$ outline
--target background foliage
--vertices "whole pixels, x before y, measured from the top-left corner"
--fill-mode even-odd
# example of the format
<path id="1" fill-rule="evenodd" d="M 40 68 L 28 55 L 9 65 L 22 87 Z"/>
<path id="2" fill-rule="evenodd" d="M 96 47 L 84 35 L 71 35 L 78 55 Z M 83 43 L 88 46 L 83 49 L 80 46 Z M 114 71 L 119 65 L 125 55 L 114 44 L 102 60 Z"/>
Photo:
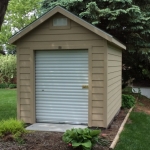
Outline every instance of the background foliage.
<path id="1" fill-rule="evenodd" d="M 0 51 L 6 51 L 9 53 L 15 53 L 16 50 L 15 46 L 9 44 L 8 41 L 11 36 L 16 33 L 23 28 L 29 24 L 34 20 L 37 19 L 40 11 L 41 4 L 41 0 L 10 0 L 8 6 L 4 20 L 1 30 L 0 35 Z"/>
<path id="2" fill-rule="evenodd" d="M 0 55 L 0 83 L 10 83 L 13 78 L 16 77 L 16 56 L 14 55 Z"/>
<path id="3" fill-rule="evenodd" d="M 126 45 L 127 49 L 126 51 L 123 51 L 123 83 L 125 84 L 128 80 L 133 78 L 137 81 L 146 80 L 147 82 L 150 81 L 150 10 L 150 0 L 89 0 L 31 0 L 11 0 L 9 3 L 4 22 L 1 30 L 0 37 L 0 51 L 6 51 L 10 53 L 15 53 L 15 46 L 9 44 L 8 39 L 14 34 L 18 32 L 18 31 L 26 26 L 36 19 L 41 15 L 51 9 L 56 5 L 60 5 L 76 15 L 80 17 L 112 35 L 124 44 Z"/>
<path id="4" fill-rule="evenodd" d="M 93 0 L 44 0 L 42 4 L 42 12 L 47 11 L 57 5 L 60 5 L 73 13 L 89 22 L 112 35 L 124 44 L 126 45 L 127 49 L 126 51 L 123 51 L 123 84 L 131 78 L 135 78 L 135 80 L 150 80 L 150 10 L 150 0 Z"/>

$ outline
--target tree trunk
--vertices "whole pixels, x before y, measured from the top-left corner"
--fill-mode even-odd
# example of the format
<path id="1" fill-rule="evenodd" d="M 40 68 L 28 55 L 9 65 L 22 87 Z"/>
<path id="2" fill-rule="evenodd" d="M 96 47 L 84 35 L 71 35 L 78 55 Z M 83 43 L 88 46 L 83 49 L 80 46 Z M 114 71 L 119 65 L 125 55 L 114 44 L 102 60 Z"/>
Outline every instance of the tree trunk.
<path id="1" fill-rule="evenodd" d="M 0 29 L 3 22 L 6 11 L 8 4 L 9 0 L 0 0 Z"/>

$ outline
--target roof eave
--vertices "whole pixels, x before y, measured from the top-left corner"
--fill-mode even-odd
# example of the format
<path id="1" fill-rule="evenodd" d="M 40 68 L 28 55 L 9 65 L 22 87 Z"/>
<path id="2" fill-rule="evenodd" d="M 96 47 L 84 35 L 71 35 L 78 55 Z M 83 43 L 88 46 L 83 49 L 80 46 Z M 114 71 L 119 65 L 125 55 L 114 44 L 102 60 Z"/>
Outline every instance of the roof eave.
<path id="1" fill-rule="evenodd" d="M 38 19 L 26 28 L 24 29 L 20 32 L 11 38 L 9 39 L 9 43 L 12 44 L 18 40 L 18 39 L 22 37 L 33 29 L 39 25 L 43 22 L 45 21 L 58 12 L 59 12 L 59 10 L 58 6 L 56 7 L 53 9 L 52 9 L 50 14 L 48 13 L 47 13 L 42 17 Z"/>
<path id="2" fill-rule="evenodd" d="M 126 50 L 126 46 L 121 43 L 115 39 L 113 37 L 111 42 L 118 46 L 122 49 Z"/>

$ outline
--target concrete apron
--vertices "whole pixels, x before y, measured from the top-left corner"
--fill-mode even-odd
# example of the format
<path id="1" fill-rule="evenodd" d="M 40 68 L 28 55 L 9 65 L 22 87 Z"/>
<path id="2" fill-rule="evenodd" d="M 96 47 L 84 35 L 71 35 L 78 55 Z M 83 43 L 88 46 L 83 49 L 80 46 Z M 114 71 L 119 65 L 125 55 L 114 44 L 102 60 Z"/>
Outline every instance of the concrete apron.
<path id="1" fill-rule="evenodd" d="M 64 124 L 57 124 L 43 123 L 36 123 L 34 124 L 33 124 L 27 127 L 26 130 L 42 131 L 46 131 L 61 132 L 66 132 L 64 131 L 69 130 L 73 128 L 82 128 L 83 129 L 88 127 L 84 125 L 78 125 Z"/>
<path id="2" fill-rule="evenodd" d="M 133 91 L 133 93 L 139 93 L 139 94 L 141 93 L 141 95 L 143 95 L 146 96 L 147 98 L 150 98 L 150 87 L 132 87 L 132 91 Z M 140 93 L 139 92 L 140 92 Z"/>

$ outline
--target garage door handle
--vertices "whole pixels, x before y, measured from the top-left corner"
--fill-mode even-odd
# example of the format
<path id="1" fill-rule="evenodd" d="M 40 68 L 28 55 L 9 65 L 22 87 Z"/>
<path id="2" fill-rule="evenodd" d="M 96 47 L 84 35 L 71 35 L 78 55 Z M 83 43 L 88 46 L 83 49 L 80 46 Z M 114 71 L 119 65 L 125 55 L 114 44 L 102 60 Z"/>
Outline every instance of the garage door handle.
<path id="1" fill-rule="evenodd" d="M 88 85 L 82 85 L 82 89 L 88 89 Z"/>

